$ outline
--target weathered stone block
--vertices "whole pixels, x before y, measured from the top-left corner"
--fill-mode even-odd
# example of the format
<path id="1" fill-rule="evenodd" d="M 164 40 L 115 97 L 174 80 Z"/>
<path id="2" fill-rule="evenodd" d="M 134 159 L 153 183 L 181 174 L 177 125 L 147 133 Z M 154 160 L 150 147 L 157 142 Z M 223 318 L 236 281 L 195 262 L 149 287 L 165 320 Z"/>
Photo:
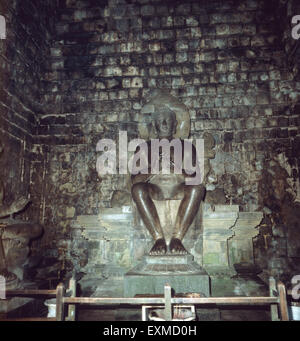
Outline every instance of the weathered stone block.
<path id="1" fill-rule="evenodd" d="M 199 24 L 197 19 L 195 18 L 197 17 L 187 17 L 186 20 L 186 25 L 189 26 L 198 26 L 198 24 Z"/>
<path id="2" fill-rule="evenodd" d="M 169 16 L 165 17 L 162 17 L 161 20 L 161 26 L 164 27 L 172 27 L 173 25 L 173 17 Z"/>
<path id="3" fill-rule="evenodd" d="M 170 284 L 176 293 L 202 293 L 207 296 L 210 296 L 210 286 L 209 277 L 203 269 L 192 260 L 192 256 L 149 256 L 143 259 L 142 263 L 140 263 L 134 268 L 124 275 L 124 297 L 133 297 L 138 294 L 162 294 L 166 283 Z"/>
<path id="4" fill-rule="evenodd" d="M 176 9 L 176 13 L 180 15 L 186 15 L 190 13 L 191 9 L 191 5 L 189 4 L 180 4 L 182 5 L 178 5 Z"/>
<path id="5" fill-rule="evenodd" d="M 188 60 L 188 56 L 186 52 L 179 52 L 181 53 L 177 53 L 176 56 L 176 60 L 178 63 L 182 63 L 187 61 Z"/>
<path id="6" fill-rule="evenodd" d="M 141 15 L 144 16 L 152 16 L 154 14 L 155 10 L 154 6 L 150 5 L 144 5 L 146 6 L 142 6 L 141 9 Z"/>

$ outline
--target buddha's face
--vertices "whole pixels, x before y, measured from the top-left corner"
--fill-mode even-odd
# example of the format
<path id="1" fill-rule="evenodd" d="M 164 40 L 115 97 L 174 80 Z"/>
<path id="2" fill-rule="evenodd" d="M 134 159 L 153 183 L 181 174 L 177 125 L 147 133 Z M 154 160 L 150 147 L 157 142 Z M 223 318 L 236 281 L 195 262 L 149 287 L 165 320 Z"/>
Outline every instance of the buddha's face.
<path id="1" fill-rule="evenodd" d="M 161 110 L 155 114 L 154 119 L 154 123 L 157 134 L 159 138 L 171 138 L 176 131 L 177 122 L 175 113 L 169 110 L 163 109 Z"/>

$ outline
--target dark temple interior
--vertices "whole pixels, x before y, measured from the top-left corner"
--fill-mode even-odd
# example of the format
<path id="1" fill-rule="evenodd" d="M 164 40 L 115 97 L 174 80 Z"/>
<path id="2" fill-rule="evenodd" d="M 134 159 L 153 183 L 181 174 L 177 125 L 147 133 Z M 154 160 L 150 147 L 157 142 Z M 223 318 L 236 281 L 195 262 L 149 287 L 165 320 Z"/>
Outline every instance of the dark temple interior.
<path id="1" fill-rule="evenodd" d="M 300 3 L 296 0 L 176 0 L 0 0 L 0 199 L 0 297 L 2 280 L 8 290 L 55 290 L 61 282 L 68 290 L 71 280 L 76 290 L 76 297 L 107 298 L 163 297 L 165 284 L 170 283 L 174 297 L 270 297 L 270 279 L 284 284 L 290 319 L 300 319 L 299 296 L 295 287 L 300 280 L 300 32 Z M 133 186 L 131 173 L 120 169 L 120 155 L 132 156 L 134 151 L 124 145 L 135 139 L 151 139 L 153 123 L 164 115 L 150 116 L 164 105 L 171 110 L 176 120 L 173 137 L 204 142 L 203 171 L 203 196 L 190 216 L 192 220 L 181 239 L 187 254 L 148 254 L 155 242 L 137 200 L 147 199 L 150 179 Z M 268 321 L 272 319 L 270 305 L 191 304 L 180 316 L 201 321 Z M 33 295 L 29 297 L 10 296 L 0 300 L 0 319 L 45 318 L 50 315 L 50 299 L 57 315 L 54 296 Z M 76 321 L 142 321 L 142 305 L 76 305 Z M 178 209 L 187 214 L 188 207 L 179 208 L 181 198 L 151 198 L 152 214 L 156 210 L 165 234 L 172 236 Z M 98 141 L 114 142 L 116 157 L 112 172 L 102 173 L 97 166 L 101 152 Z M 145 313 L 147 320 L 154 318 L 153 307 Z M 172 319 L 180 309 L 174 306 Z M 185 197 L 192 192 L 185 187 Z"/>

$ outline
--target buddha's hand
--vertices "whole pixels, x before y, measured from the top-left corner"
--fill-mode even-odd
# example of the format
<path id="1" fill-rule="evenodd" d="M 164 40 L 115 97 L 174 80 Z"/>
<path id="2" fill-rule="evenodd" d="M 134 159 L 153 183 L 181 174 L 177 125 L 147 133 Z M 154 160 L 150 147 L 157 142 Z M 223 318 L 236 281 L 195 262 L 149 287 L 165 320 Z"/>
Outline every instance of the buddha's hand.
<path id="1" fill-rule="evenodd" d="M 147 174 L 138 174 L 136 175 L 132 175 L 131 180 L 132 178 L 132 184 L 138 183 L 141 182 L 147 182 L 147 181 L 151 175 Z"/>

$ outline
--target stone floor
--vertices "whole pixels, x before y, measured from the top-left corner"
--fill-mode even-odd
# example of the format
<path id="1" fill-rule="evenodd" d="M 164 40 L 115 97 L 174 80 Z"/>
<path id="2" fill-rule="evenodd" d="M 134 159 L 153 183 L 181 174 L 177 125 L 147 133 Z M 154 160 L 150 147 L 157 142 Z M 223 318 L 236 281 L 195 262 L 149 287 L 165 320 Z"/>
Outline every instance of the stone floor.
<path id="1" fill-rule="evenodd" d="M 268 308 L 269 307 L 257 307 L 253 308 L 253 307 L 242 309 L 240 307 L 236 307 L 234 308 L 221 310 L 221 321 L 270 321 L 271 319 L 270 312 Z"/>
<path id="2" fill-rule="evenodd" d="M 219 310 L 215 308 L 209 309 L 197 309 L 197 313 L 198 321 L 270 321 L 270 317 L 269 308 L 265 307 L 254 308 L 248 308 L 240 309 L 242 308 L 222 309 Z M 88 308 L 80 308 L 78 312 L 78 321 L 141 321 L 141 310 L 135 309 L 127 309 L 125 308 L 116 310 L 106 309 L 98 309 L 96 310 L 93 306 Z"/>

